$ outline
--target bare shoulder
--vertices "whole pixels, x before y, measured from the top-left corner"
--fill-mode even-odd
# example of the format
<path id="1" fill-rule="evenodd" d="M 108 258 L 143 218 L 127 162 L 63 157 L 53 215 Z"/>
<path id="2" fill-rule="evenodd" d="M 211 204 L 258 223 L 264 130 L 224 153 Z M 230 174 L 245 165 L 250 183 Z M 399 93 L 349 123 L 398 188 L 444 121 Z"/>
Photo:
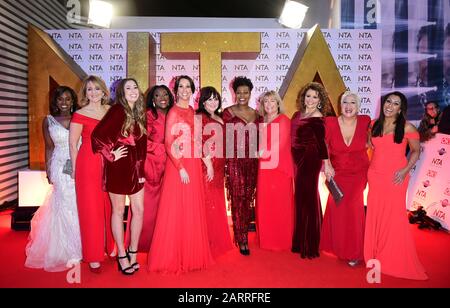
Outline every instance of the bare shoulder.
<path id="1" fill-rule="evenodd" d="M 415 126 L 411 123 L 410 122 L 406 122 L 405 125 L 405 133 L 413 133 L 417 132 L 417 130 Z"/>

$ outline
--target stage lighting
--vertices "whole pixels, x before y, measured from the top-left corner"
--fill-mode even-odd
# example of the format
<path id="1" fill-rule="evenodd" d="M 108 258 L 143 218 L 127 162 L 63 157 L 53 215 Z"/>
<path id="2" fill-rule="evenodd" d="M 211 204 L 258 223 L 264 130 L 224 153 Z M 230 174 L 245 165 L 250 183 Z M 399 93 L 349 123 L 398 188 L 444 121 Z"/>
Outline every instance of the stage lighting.
<path id="1" fill-rule="evenodd" d="M 304 19 L 307 11 L 308 7 L 300 3 L 295 1 L 287 0 L 285 3 L 282 13 L 279 19 L 279 23 L 287 27 L 296 29 L 301 28 Z"/>
<path id="2" fill-rule="evenodd" d="M 113 13 L 113 8 L 112 4 L 104 1 L 94 0 L 89 0 L 89 9 L 88 24 L 91 24 L 106 28 L 109 28 L 111 21 Z"/>

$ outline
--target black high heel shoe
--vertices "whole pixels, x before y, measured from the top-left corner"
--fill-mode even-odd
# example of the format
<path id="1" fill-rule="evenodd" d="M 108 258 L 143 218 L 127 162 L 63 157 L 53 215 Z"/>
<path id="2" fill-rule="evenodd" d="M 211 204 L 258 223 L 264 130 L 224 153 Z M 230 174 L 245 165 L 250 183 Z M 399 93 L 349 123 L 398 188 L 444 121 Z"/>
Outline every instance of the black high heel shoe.
<path id="1" fill-rule="evenodd" d="M 135 262 L 130 266 L 135 270 L 133 271 L 138 271 L 140 267 L 139 263 L 137 261 L 137 255 L 136 258 L 136 262 Z M 126 251 L 128 255 L 129 261 L 130 259 L 129 255 L 132 254 L 136 254 L 139 252 L 137 251 L 132 251 L 128 249 L 126 250 L 128 251 Z"/>
<path id="2" fill-rule="evenodd" d="M 126 275 L 130 275 L 134 274 L 134 270 L 133 266 L 125 267 L 127 268 L 123 269 L 120 263 L 120 259 L 124 259 L 127 258 L 128 260 L 128 255 L 124 255 L 126 256 L 117 256 L 117 258 L 118 270 L 122 272 L 122 274 Z M 133 271 L 131 272 L 128 270 L 132 269 Z"/>
<path id="3" fill-rule="evenodd" d="M 239 250 L 242 255 L 249 255 L 250 253 L 249 249 L 247 249 L 249 248 L 245 246 L 247 245 L 243 245 L 244 248 L 243 249 L 241 245 L 239 245 Z"/>

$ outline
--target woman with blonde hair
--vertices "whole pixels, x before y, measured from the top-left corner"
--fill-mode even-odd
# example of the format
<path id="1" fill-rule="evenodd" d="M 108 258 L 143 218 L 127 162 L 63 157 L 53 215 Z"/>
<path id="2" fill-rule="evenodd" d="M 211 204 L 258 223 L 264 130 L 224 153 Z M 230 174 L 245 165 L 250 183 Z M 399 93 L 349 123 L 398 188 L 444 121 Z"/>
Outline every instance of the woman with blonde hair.
<path id="1" fill-rule="evenodd" d="M 282 100 L 276 91 L 268 91 L 261 96 L 259 109 L 260 113 L 264 120 L 259 153 L 260 154 L 257 183 L 256 196 L 256 213 L 257 233 L 260 247 L 265 249 L 276 250 L 290 250 L 292 241 L 293 217 L 293 164 L 291 152 L 291 121 L 286 115 L 282 113 Z"/>
<path id="2" fill-rule="evenodd" d="M 91 146 L 91 133 L 109 109 L 109 92 L 103 80 L 96 76 L 91 75 L 84 79 L 79 96 L 81 109 L 74 113 L 70 124 L 69 135 L 69 149 L 75 183 L 82 247 L 83 260 L 89 263 L 90 270 L 95 273 L 101 273 L 100 262 L 104 260 L 105 247 L 110 256 L 114 255 L 114 245 L 110 226 L 111 208 L 109 197 L 106 192 L 102 191 L 102 165 L 101 156 L 93 152 Z M 81 138 L 82 143 L 79 149 L 77 149 Z"/>
<path id="3" fill-rule="evenodd" d="M 355 92 L 346 92 L 342 95 L 340 104 L 341 114 L 337 117 L 329 117 L 325 118 L 326 142 L 330 159 L 327 163 L 328 167 L 326 176 L 328 181 L 332 176 L 345 196 L 337 204 L 330 193 L 328 199 L 322 229 L 320 248 L 325 251 L 335 254 L 338 258 L 347 261 L 350 266 L 354 266 L 360 261 L 364 259 L 363 252 L 364 226 L 365 217 L 364 210 L 364 197 L 363 193 L 367 183 L 367 173 L 369 162 L 367 151 L 368 135 L 367 131 L 370 123 L 370 117 L 366 115 L 358 115 L 360 107 L 360 97 Z"/>

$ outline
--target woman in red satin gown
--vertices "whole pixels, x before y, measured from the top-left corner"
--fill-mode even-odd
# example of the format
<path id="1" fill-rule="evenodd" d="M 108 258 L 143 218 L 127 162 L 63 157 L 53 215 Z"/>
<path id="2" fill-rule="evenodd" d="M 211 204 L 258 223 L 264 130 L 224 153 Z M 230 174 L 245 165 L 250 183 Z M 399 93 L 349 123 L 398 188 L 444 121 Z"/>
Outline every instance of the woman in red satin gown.
<path id="1" fill-rule="evenodd" d="M 305 85 L 299 94 L 299 110 L 292 117 L 291 133 L 292 151 L 295 170 L 294 183 L 295 181 L 295 210 L 294 231 L 292 243 L 292 252 L 300 253 L 301 258 L 314 258 L 319 257 L 320 232 L 322 220 L 322 212 L 318 188 L 318 180 L 323 161 L 328 159 L 328 155 L 325 140 L 325 129 L 323 116 L 329 115 L 331 107 L 329 103 L 328 95 L 323 87 L 320 83 L 312 82 Z"/>
<path id="2" fill-rule="evenodd" d="M 226 210 L 224 183 L 224 175 L 225 163 L 223 142 L 224 124 L 219 112 L 221 109 L 221 99 L 220 95 L 214 87 L 205 87 L 201 89 L 198 109 L 196 113 L 201 116 L 202 122 L 202 142 L 205 159 L 205 163 L 202 167 L 204 177 L 205 191 L 205 204 L 209 241 L 213 257 L 216 257 L 226 252 L 232 248 L 232 244 L 230 235 Z M 208 170 L 207 165 L 211 163 L 212 173 Z M 212 180 L 208 177 L 213 174 Z"/>
<path id="3" fill-rule="evenodd" d="M 282 100 L 276 91 L 269 91 L 264 94 L 260 100 L 261 113 L 264 118 L 264 125 L 262 140 L 266 140 L 266 146 L 260 144 L 260 155 L 257 184 L 256 205 L 256 213 L 257 233 L 260 247 L 265 249 L 276 250 L 290 250 L 292 242 L 293 226 L 293 162 L 292 162 L 290 133 L 291 125 L 290 119 L 281 112 L 282 104 Z"/>
<path id="4" fill-rule="evenodd" d="M 102 190 L 102 160 L 101 155 L 93 153 L 91 146 L 91 133 L 109 109 L 109 92 L 103 80 L 96 76 L 88 76 L 82 83 L 79 103 L 82 108 L 73 114 L 69 131 L 69 139 L 70 155 L 73 167 L 77 200 L 77 204 L 80 227 L 83 260 L 88 263 L 91 271 L 97 273 L 101 271 L 100 263 L 104 258 L 105 249 L 111 255 L 115 254 L 114 245 L 110 223 L 111 219 L 111 206 L 108 194 Z M 78 150 L 80 138 L 82 143 Z"/>
<path id="5" fill-rule="evenodd" d="M 164 143 L 165 121 L 168 110 L 173 106 L 174 102 L 173 96 L 169 88 L 164 85 L 155 85 L 149 91 L 147 97 L 147 153 L 145 165 L 144 204 L 143 224 L 138 246 L 138 251 L 148 253 L 150 248 L 156 221 L 157 212 L 159 203 L 166 160 L 166 153 Z M 126 243 L 129 243 L 130 232 L 129 227 L 132 215 L 129 212 L 127 226 Z"/>
<path id="6" fill-rule="evenodd" d="M 258 163 L 257 155 L 258 137 L 258 125 L 261 120 L 259 116 L 255 110 L 249 106 L 249 102 L 253 85 L 250 79 L 243 77 L 236 77 L 233 82 L 232 86 L 235 93 L 236 103 L 229 107 L 227 107 L 223 113 L 223 119 L 226 126 L 234 126 L 235 130 L 230 132 L 234 133 L 234 142 L 231 144 L 232 136 L 228 134 L 228 127 L 226 134 L 226 153 L 228 153 L 233 146 L 232 157 L 227 154 L 225 169 L 225 183 L 227 190 L 227 196 L 230 203 L 233 223 L 234 239 L 234 243 L 239 246 L 240 254 L 249 256 L 250 252 L 248 245 L 248 230 L 252 212 L 255 197 Z M 242 141 L 238 140 L 238 136 L 245 136 Z M 241 134 L 239 130 L 246 130 Z"/>
<path id="7" fill-rule="evenodd" d="M 147 138 L 145 104 L 142 94 L 135 79 L 125 78 L 119 84 L 116 91 L 115 103 L 93 131 L 91 136 L 93 152 L 102 154 L 104 164 L 104 188 L 109 194 L 112 205 L 112 216 L 111 225 L 118 252 L 117 261 L 119 270 L 126 275 L 131 275 L 140 268 L 137 260 L 137 247 L 142 227 L 144 205 L 143 201 L 144 193 L 143 189 L 144 183 L 144 168 L 146 153 L 146 144 Z M 131 210 L 133 214 L 130 225 L 130 245 L 125 249 L 124 240 L 123 219 L 126 196 L 129 196 Z"/>
<path id="8" fill-rule="evenodd" d="M 350 266 L 354 266 L 363 259 L 364 224 L 365 219 L 364 206 L 364 192 L 367 182 L 367 171 L 369 164 L 367 152 L 368 136 L 367 132 L 371 118 L 366 115 L 357 115 L 360 108 L 360 98 L 356 93 L 346 92 L 341 96 L 341 116 L 325 118 L 326 140 L 330 159 L 328 169 L 331 174 L 326 174 L 327 178 L 333 177 L 345 196 L 337 205 L 330 193 L 328 199 L 322 229 L 320 248 L 325 251 L 332 253 L 342 260 L 346 260 Z"/>
<path id="9" fill-rule="evenodd" d="M 408 186 L 410 169 L 414 166 L 419 157 L 420 147 L 418 130 L 410 123 L 406 121 L 407 101 L 406 96 L 399 92 L 393 92 L 385 95 L 382 100 L 379 118 L 375 121 L 371 130 L 371 140 L 374 150 L 368 173 L 368 181 L 369 187 L 367 213 L 364 242 L 364 257 L 369 266 L 371 260 L 379 260 L 381 273 L 396 277 L 420 280 L 424 280 L 428 278 L 422 265 L 419 260 L 407 217 L 406 206 L 406 193 Z M 410 147 L 409 158 L 404 157 L 407 143 Z"/>
<path id="10" fill-rule="evenodd" d="M 173 273 L 179 273 L 207 268 L 213 262 L 209 245 L 205 208 L 203 176 L 201 164 L 201 139 L 194 135 L 194 109 L 188 105 L 195 89 L 193 80 L 185 75 L 177 77 L 174 88 L 177 98 L 177 102 L 169 111 L 166 118 L 165 143 L 167 159 L 155 229 L 148 258 L 148 266 L 150 271 Z"/>

